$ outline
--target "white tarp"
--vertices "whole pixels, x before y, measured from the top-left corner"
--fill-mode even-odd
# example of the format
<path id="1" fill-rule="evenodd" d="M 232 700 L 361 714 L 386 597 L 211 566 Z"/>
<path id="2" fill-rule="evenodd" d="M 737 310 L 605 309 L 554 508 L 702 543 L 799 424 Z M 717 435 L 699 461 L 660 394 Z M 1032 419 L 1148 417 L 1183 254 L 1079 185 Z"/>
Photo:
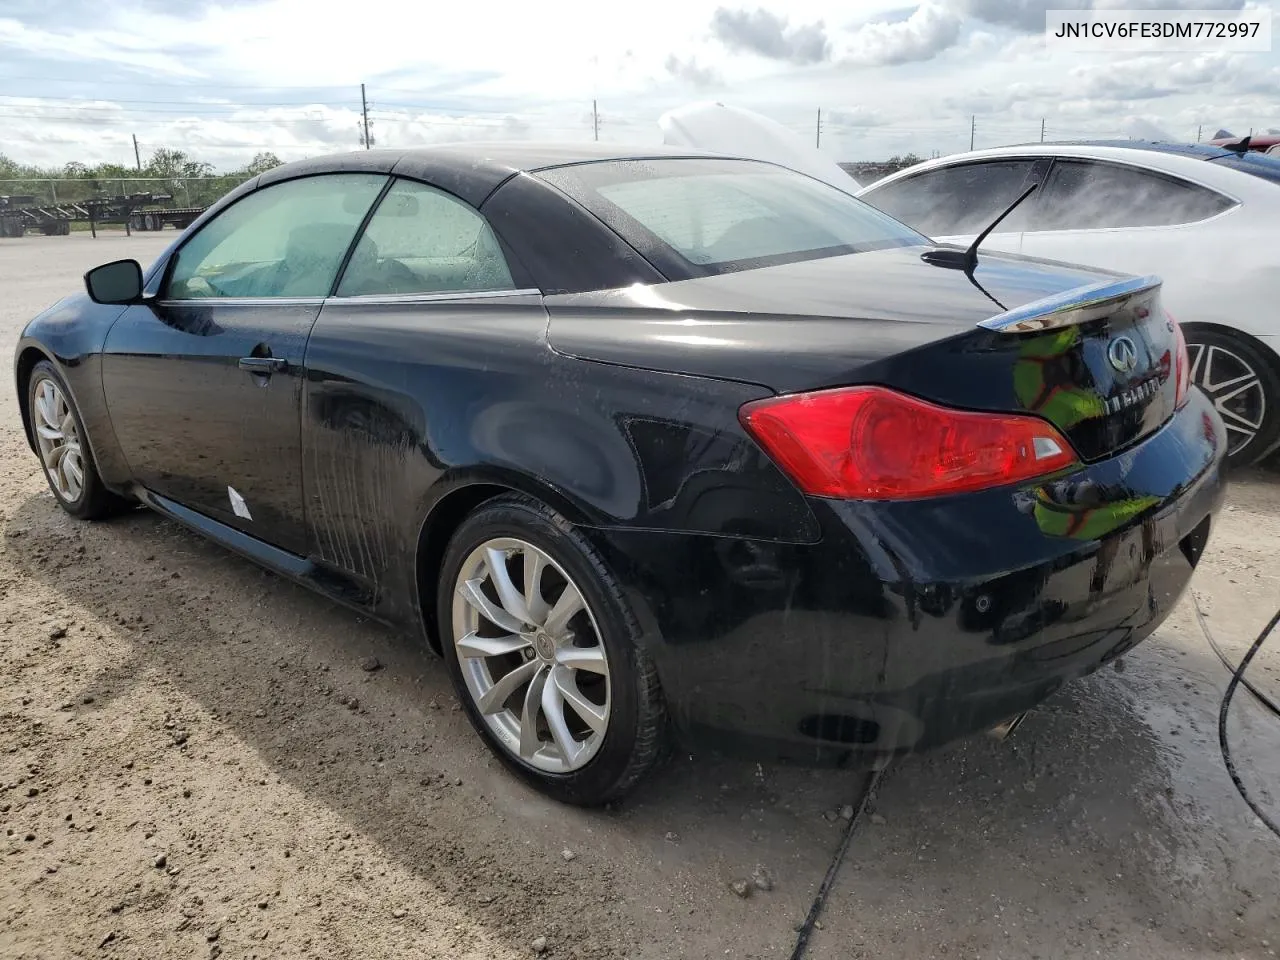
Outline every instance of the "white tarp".
<path id="1" fill-rule="evenodd" d="M 745 109 L 708 101 L 689 104 L 663 114 L 658 122 L 666 144 L 716 152 L 773 163 L 824 181 L 852 195 L 861 185 L 818 149 L 798 134 L 773 120 Z"/>

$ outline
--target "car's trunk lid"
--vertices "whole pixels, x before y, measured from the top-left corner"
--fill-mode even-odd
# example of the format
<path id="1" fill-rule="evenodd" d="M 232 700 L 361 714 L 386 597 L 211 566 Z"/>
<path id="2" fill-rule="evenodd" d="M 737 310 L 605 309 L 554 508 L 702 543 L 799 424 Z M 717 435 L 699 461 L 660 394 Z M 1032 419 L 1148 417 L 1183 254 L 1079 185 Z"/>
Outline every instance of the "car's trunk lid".
<path id="1" fill-rule="evenodd" d="M 1159 302 L 1159 282 L 1017 257 L 984 255 L 974 275 L 921 262 L 922 248 L 904 248 L 808 261 L 693 280 L 614 291 L 547 297 L 552 347 L 571 356 L 685 374 L 755 382 L 785 393 L 860 383 L 888 385 L 932 401 L 964 409 L 1034 413 L 1054 423 L 1086 461 L 1107 456 L 1153 431 L 1172 413 L 1175 402 L 1175 333 Z"/>
<path id="2" fill-rule="evenodd" d="M 1036 301 L 987 320 L 966 336 L 917 349 L 909 365 L 883 374 L 889 382 L 924 389 L 936 402 L 975 409 L 1013 410 L 1035 414 L 1054 423 L 1086 462 L 1111 455 L 1157 430 L 1175 410 L 1177 387 L 1177 336 L 1173 321 L 1160 305 L 1158 277 L 1106 281 Z M 959 365 L 967 377 L 946 376 L 941 368 Z"/>

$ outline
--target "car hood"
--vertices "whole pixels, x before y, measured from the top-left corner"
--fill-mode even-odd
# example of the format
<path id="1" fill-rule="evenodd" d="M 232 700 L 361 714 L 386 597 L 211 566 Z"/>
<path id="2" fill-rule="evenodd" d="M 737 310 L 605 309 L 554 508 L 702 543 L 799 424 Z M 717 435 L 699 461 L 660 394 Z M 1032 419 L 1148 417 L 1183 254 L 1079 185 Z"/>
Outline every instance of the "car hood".
<path id="1" fill-rule="evenodd" d="M 771 163 L 821 180 L 847 193 L 852 193 L 859 188 L 859 183 L 847 174 L 840 166 L 793 131 L 769 118 L 745 109 L 714 102 L 698 102 L 664 113 L 658 121 L 666 145 L 681 146 Z"/>
<path id="2" fill-rule="evenodd" d="M 584 359 L 762 384 L 783 392 L 846 381 L 868 363 L 971 330 L 980 322 L 1014 308 L 1066 290 L 1086 286 L 1119 274 L 1008 255 L 982 255 L 972 280 L 961 270 L 929 265 L 920 256 L 931 247 L 916 246 L 819 259 L 670 283 L 544 298 L 551 317 L 548 339 L 556 351 Z"/>

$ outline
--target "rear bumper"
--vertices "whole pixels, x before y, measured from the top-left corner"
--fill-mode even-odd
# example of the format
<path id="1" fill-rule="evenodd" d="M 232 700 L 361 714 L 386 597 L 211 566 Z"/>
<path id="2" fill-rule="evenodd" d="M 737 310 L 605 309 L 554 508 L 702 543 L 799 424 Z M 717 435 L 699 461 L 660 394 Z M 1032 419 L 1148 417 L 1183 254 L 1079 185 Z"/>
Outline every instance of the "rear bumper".
<path id="1" fill-rule="evenodd" d="M 1084 675 L 1131 649 L 1159 625 L 1179 599 L 1200 556 L 1223 496 L 1224 427 L 1206 400 L 1195 390 L 1191 401 L 1156 434 L 1122 454 L 1046 485 L 903 503 L 810 502 L 823 532 L 818 544 L 791 544 L 643 531 L 585 530 L 632 592 L 675 722 L 691 745 L 757 757 L 809 763 L 841 763 L 923 749 L 984 729 L 1037 704 L 1070 679 Z"/>

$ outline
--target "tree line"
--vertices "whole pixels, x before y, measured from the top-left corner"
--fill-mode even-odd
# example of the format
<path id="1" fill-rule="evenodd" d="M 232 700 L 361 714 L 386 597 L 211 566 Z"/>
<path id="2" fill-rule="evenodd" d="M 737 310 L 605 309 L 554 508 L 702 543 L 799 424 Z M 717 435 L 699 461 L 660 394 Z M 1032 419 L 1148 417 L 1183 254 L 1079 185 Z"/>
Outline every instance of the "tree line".
<path id="1" fill-rule="evenodd" d="M 0 153 L 0 196 L 17 197 L 31 196 L 39 203 L 72 203 L 99 197 L 146 193 L 171 195 L 171 206 L 207 206 L 240 183 L 281 164 L 281 160 L 272 152 L 260 152 L 246 166 L 218 175 L 211 164 L 197 160 L 180 150 L 159 147 L 139 169 L 113 163 L 90 165 L 74 161 L 60 167 L 43 167 L 18 163 Z"/>

